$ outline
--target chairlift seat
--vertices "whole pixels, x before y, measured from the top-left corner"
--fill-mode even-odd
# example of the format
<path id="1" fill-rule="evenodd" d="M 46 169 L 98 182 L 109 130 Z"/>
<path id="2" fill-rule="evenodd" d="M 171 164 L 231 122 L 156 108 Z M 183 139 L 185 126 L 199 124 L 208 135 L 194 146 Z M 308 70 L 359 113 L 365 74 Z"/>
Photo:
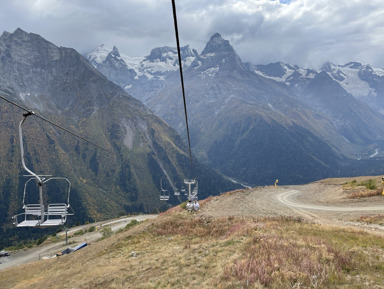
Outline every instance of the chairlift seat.
<path id="1" fill-rule="evenodd" d="M 25 214 L 28 215 L 41 216 L 42 208 L 43 207 L 39 204 L 28 204 L 24 206 L 25 210 Z M 43 210 L 44 212 L 44 209 Z"/>
<path id="2" fill-rule="evenodd" d="M 48 205 L 48 209 L 46 214 L 48 217 L 51 216 L 55 216 L 62 215 L 60 216 L 67 215 L 68 211 L 67 209 L 67 205 L 63 203 L 53 203 L 55 204 L 50 204 Z"/>
<path id="3" fill-rule="evenodd" d="M 61 219 L 57 219 L 59 218 L 55 219 L 48 219 L 43 223 L 41 225 L 42 227 L 57 226 L 63 225 L 65 224 L 65 220 Z"/>
<path id="4" fill-rule="evenodd" d="M 169 200 L 169 195 L 161 195 L 160 198 L 160 200 L 166 200 L 164 201 Z"/>
<path id="5" fill-rule="evenodd" d="M 24 213 L 19 214 L 15 216 L 14 217 L 14 225 L 15 223 L 17 227 L 35 227 L 39 225 L 41 220 L 37 219 L 29 219 L 27 218 L 31 216 L 34 217 L 41 217 L 42 207 L 40 204 L 28 204 L 24 206 Z M 18 224 L 17 217 L 21 215 L 24 215 L 24 221 L 23 221 L 19 223 Z"/>
<path id="6" fill-rule="evenodd" d="M 44 214 L 47 216 L 47 220 L 43 223 L 42 222 L 41 226 L 57 226 L 62 225 L 66 222 L 66 218 L 68 214 L 68 208 L 66 204 L 62 203 L 57 203 L 53 204 L 49 204 L 48 207 L 47 212 Z M 60 218 L 50 218 L 50 216 L 60 216 Z"/>
<path id="7" fill-rule="evenodd" d="M 27 220 L 23 221 L 21 223 L 17 224 L 17 227 L 35 227 L 39 225 L 39 220 Z"/>

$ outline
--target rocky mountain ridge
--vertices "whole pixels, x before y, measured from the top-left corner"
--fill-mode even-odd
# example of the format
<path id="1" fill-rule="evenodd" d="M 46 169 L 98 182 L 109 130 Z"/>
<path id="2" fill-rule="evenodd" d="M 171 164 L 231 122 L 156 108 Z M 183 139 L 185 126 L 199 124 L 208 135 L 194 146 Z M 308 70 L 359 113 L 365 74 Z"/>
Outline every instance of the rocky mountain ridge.
<path id="1" fill-rule="evenodd" d="M 243 62 L 229 42 L 218 33 L 211 37 L 202 53 L 190 57 L 188 62 L 183 65 L 190 119 L 190 127 L 194 152 L 204 161 L 227 175 L 255 184 L 267 184 L 277 177 L 289 183 L 302 182 L 330 176 L 337 176 L 341 174 L 378 172 L 378 165 L 369 164 L 372 170 L 367 172 L 361 161 L 383 156 L 384 117 L 380 113 L 384 96 L 381 89 L 384 82 L 381 69 L 374 69 L 358 63 L 350 63 L 342 66 L 327 64 L 319 71 L 279 62 L 266 65 L 255 65 Z M 125 89 L 145 103 L 149 108 L 182 134 L 185 133 L 180 94 L 180 79 L 176 72 L 177 66 L 176 60 L 168 71 L 162 70 L 162 75 L 155 82 L 148 78 L 136 79 Z M 145 67 L 149 62 L 143 58 L 140 67 Z M 155 64 L 160 67 L 166 63 L 161 61 Z M 360 89 L 353 89 L 353 83 Z M 306 163 L 311 169 L 304 169 Z M 355 81 L 358 76 L 359 82 Z"/>

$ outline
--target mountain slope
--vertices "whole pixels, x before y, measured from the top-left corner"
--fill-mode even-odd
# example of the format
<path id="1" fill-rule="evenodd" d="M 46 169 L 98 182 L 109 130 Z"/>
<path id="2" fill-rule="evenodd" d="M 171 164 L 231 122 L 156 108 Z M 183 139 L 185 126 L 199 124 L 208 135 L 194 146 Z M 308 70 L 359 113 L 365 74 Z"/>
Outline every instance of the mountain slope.
<path id="1" fill-rule="evenodd" d="M 384 83 L 381 78 L 381 71 L 356 64 L 347 64 L 339 74 L 345 74 L 345 79 L 337 78 L 334 65 L 319 71 L 279 62 L 266 65 L 255 65 L 243 62 L 229 42 L 216 32 L 210 39 L 201 54 L 194 53 L 190 60 L 183 66 L 193 149 L 199 159 L 209 164 L 225 174 L 253 184 L 268 184 L 275 178 L 283 179 L 288 183 L 304 182 L 340 174 L 354 174 L 358 171 L 362 174 L 378 173 L 380 160 L 372 163 L 375 157 L 382 157 L 384 153 L 384 118 L 379 112 L 380 89 Z M 155 113 L 184 135 L 185 129 L 179 76 L 175 66 L 165 69 L 155 85 L 149 81 L 142 82 L 134 80 L 129 89 Z M 351 84 L 359 76 L 360 81 L 356 86 L 370 85 L 371 98 L 376 100 L 368 103 L 351 90 Z M 165 58 L 157 57 L 156 68 L 165 64 Z M 166 54 L 157 55 L 177 55 L 168 49 Z M 346 69 L 354 71 L 347 74 Z M 353 74 L 355 78 L 346 77 Z M 144 67 L 141 73 L 145 73 Z M 243 127 L 248 128 L 239 131 Z"/>
<path id="2" fill-rule="evenodd" d="M 174 130 L 148 110 L 143 104 L 126 93 L 123 89 L 109 81 L 73 49 L 57 47 L 36 34 L 27 33 L 19 29 L 12 33 L 4 32 L 0 39 L 0 94 L 13 101 L 28 107 L 56 123 L 114 152 L 115 156 L 102 151 L 31 116 L 27 120 L 24 127 L 27 159 L 27 165 L 39 173 L 69 177 L 73 185 L 72 202 L 76 215 L 72 218 L 73 222 L 114 216 L 124 212 L 150 212 L 168 207 L 167 203 L 159 201 L 160 178 L 164 177 L 164 186 L 171 191 L 182 186 L 184 177 L 190 177 L 188 155 L 183 141 Z M 2 170 L 0 177 L 0 196 L 2 207 L 0 225 L 10 226 L 10 217 L 20 210 L 24 180 L 21 176 L 20 154 L 18 145 L 17 128 L 24 112 L 2 101 L 0 105 L 1 142 L 0 163 Z M 195 172 L 200 184 L 199 196 L 205 197 L 234 187 L 226 181 L 220 176 L 195 161 Z M 178 203 L 182 200 L 172 195 L 170 204 Z"/>
<path id="3" fill-rule="evenodd" d="M 337 138 L 335 130 L 324 129 L 331 126 L 328 119 L 297 99 L 284 85 L 251 72 L 228 43 L 218 34 L 214 34 L 205 49 L 185 71 L 186 87 L 190 117 L 193 148 L 200 158 L 226 174 L 252 184 L 269 184 L 279 177 L 284 183 L 303 182 L 334 173 L 337 161 L 342 159 L 338 151 L 324 141 L 319 141 L 323 138 L 322 130 L 326 130 L 330 137 Z M 175 115 L 181 105 L 177 84 L 178 76 L 173 74 L 168 77 L 168 86 L 146 104 L 172 126 L 182 131 L 182 114 Z M 307 164 L 317 169 L 304 169 Z M 317 117 L 325 123 L 315 123 Z"/>

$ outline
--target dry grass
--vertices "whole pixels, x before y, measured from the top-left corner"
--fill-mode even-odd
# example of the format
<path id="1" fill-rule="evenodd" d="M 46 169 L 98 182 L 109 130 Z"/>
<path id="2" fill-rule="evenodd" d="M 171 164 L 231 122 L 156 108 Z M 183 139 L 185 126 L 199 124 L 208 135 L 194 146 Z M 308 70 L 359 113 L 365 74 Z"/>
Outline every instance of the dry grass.
<path id="1" fill-rule="evenodd" d="M 368 178 L 358 180 L 354 179 L 351 181 L 343 183 L 343 191 L 347 194 L 347 198 L 354 199 L 371 197 L 378 196 L 382 194 L 382 188 L 383 186 L 380 178 L 376 177 L 376 178 Z"/>
<path id="2" fill-rule="evenodd" d="M 0 288 L 200 288 L 371 288 L 384 284 L 383 270 L 384 242 L 383 238 L 358 231 L 331 228 L 302 222 L 302 220 L 278 217 L 261 219 L 232 217 L 224 218 L 205 218 L 195 214 L 176 209 L 153 220 L 144 222 L 74 253 L 56 258 L 0 271 Z"/>
<path id="3" fill-rule="evenodd" d="M 377 224 L 383 226 L 384 226 L 384 215 L 382 215 L 378 214 L 380 215 L 363 216 L 360 217 L 359 221 L 370 224 Z"/>

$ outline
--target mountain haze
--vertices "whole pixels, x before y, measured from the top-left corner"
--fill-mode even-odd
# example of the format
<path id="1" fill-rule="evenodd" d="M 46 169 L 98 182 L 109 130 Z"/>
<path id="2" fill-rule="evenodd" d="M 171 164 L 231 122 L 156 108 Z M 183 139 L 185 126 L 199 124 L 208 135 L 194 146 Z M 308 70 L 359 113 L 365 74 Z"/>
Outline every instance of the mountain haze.
<path id="1" fill-rule="evenodd" d="M 218 33 L 211 37 L 203 51 L 199 54 L 195 51 L 183 59 L 184 74 L 193 150 L 199 159 L 227 175 L 251 184 L 270 184 L 276 179 L 288 184 L 301 183 L 326 177 L 359 174 L 382 173 L 381 160 L 376 158 L 384 156 L 384 119 L 381 110 L 380 100 L 384 98 L 382 88 L 384 84 L 383 70 L 356 63 L 339 66 L 328 64 L 321 70 L 306 69 L 293 65 L 279 62 L 266 65 L 256 65 L 243 62 L 229 42 Z M 131 68 L 141 73 L 141 78 L 134 79 L 124 89 L 141 100 L 154 112 L 183 135 L 186 131 L 183 121 L 180 79 L 177 70 L 177 54 L 172 49 L 158 48 L 166 58 L 157 57 L 157 62 L 150 62 L 147 57 L 135 64 L 130 60 Z M 146 71 L 162 71 L 155 83 Z M 153 64 L 150 70 L 145 69 L 149 63 Z M 164 59 L 176 59 L 165 63 Z M 356 91 L 367 93 L 363 96 Z"/>

